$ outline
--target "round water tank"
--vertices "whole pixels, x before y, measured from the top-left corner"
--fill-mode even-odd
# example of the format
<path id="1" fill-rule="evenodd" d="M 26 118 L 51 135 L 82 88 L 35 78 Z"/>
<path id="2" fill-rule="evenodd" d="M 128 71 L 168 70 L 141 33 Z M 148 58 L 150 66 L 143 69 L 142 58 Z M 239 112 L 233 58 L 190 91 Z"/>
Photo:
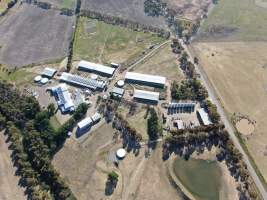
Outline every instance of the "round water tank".
<path id="1" fill-rule="evenodd" d="M 43 78 L 39 81 L 43 84 L 45 84 L 49 81 L 48 78 Z"/>
<path id="2" fill-rule="evenodd" d="M 117 83 L 117 84 L 119 87 L 123 87 L 125 83 L 124 80 L 119 80 Z"/>
<path id="3" fill-rule="evenodd" d="M 35 77 L 34 80 L 36 82 L 38 82 L 43 78 L 39 75 Z"/>
<path id="4" fill-rule="evenodd" d="M 125 149 L 121 148 L 117 150 L 116 154 L 119 159 L 121 159 L 125 157 L 126 156 L 126 152 Z"/>

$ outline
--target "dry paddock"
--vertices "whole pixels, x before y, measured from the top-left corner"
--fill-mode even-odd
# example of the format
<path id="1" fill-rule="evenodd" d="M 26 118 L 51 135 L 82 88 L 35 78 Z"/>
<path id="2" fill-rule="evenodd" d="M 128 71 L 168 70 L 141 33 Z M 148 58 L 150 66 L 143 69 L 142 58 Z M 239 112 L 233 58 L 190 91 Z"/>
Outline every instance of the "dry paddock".
<path id="1" fill-rule="evenodd" d="M 62 15 L 57 11 L 53 10 L 47 10 L 26 4 L 22 4 L 11 13 L 8 15 L 0 19 L 0 63 L 10 67 L 27 65 L 34 63 L 46 62 L 62 58 L 66 56 L 69 44 L 73 31 L 74 17 L 70 17 Z"/>
<path id="2" fill-rule="evenodd" d="M 215 42 L 213 43 L 194 43 L 193 48 L 203 68 L 216 91 L 222 104 L 229 115 L 229 119 L 234 112 L 247 116 L 250 120 L 255 121 L 255 130 L 252 135 L 249 136 L 246 143 L 252 156 L 264 177 L 267 180 L 267 128 L 267 83 L 267 42 Z"/>
<path id="3" fill-rule="evenodd" d="M 165 20 L 161 17 L 155 17 L 147 16 L 144 12 L 144 0 L 108 0 L 110 1 L 104 0 L 86 0 L 82 1 L 82 10 L 88 10 L 119 17 L 133 21 L 140 22 L 138 23 L 143 24 L 162 28 L 166 27 Z"/>
<path id="4" fill-rule="evenodd" d="M 130 200 L 138 199 L 155 200 L 170 199 L 177 200 L 181 200 L 176 191 L 171 185 L 166 174 L 166 165 L 162 160 L 162 148 L 159 147 L 148 159 L 144 157 L 145 151 L 144 147 L 141 149 L 139 155 L 135 156 L 133 153 L 129 153 L 124 160 L 120 162 L 118 169 L 107 159 L 110 152 L 113 152 L 121 146 L 121 142 L 116 143 L 112 140 L 114 131 L 110 125 L 105 124 L 91 134 L 86 141 L 80 142 L 73 139 L 69 139 L 61 150 L 55 155 L 53 162 L 54 165 L 67 182 L 72 190 L 79 200 L 97 199 Z M 105 185 L 107 178 L 107 173 L 114 170 L 119 174 L 119 180 L 116 189 L 112 195 L 105 195 Z M 164 190 L 160 190 L 159 188 L 164 188 Z"/>

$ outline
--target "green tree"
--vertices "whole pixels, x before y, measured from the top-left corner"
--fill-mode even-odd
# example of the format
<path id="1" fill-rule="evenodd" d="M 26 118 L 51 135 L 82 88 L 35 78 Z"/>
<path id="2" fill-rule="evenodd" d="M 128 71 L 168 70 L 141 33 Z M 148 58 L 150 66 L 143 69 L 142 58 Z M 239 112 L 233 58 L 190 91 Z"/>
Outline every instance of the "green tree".
<path id="1" fill-rule="evenodd" d="M 47 107 L 48 112 L 49 116 L 50 117 L 54 115 L 55 113 L 56 108 L 55 107 L 54 103 L 50 103 Z"/>

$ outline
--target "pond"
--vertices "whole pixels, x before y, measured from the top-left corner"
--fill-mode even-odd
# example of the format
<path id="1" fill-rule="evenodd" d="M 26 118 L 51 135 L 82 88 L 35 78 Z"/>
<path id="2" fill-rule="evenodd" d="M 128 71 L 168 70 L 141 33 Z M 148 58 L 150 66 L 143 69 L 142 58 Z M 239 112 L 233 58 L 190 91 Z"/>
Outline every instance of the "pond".
<path id="1" fill-rule="evenodd" d="M 177 177 L 184 186 L 196 199 L 201 200 L 219 200 L 219 196 L 221 184 L 221 173 L 220 169 L 218 165 L 215 161 L 211 161 L 196 159 L 190 159 L 187 161 L 181 158 L 176 158 L 173 164 L 174 172 Z"/>

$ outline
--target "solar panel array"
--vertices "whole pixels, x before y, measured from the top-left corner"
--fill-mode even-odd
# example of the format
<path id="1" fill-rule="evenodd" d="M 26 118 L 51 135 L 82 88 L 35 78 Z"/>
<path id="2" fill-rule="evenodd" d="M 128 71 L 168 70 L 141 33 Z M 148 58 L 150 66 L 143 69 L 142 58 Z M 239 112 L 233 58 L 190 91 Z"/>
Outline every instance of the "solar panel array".
<path id="1" fill-rule="evenodd" d="M 168 107 L 171 108 L 195 108 L 195 103 L 170 103 Z"/>
<path id="2" fill-rule="evenodd" d="M 105 86 L 106 85 L 105 82 L 101 81 L 99 81 L 82 77 L 77 75 L 74 75 L 67 73 L 64 72 L 61 76 L 60 79 L 71 83 L 80 85 L 94 90 L 98 88 L 101 89 L 103 89 Z"/>
<path id="3" fill-rule="evenodd" d="M 195 103 L 170 103 L 168 106 L 168 114 L 184 113 L 189 113 L 194 112 L 195 108 Z"/>

